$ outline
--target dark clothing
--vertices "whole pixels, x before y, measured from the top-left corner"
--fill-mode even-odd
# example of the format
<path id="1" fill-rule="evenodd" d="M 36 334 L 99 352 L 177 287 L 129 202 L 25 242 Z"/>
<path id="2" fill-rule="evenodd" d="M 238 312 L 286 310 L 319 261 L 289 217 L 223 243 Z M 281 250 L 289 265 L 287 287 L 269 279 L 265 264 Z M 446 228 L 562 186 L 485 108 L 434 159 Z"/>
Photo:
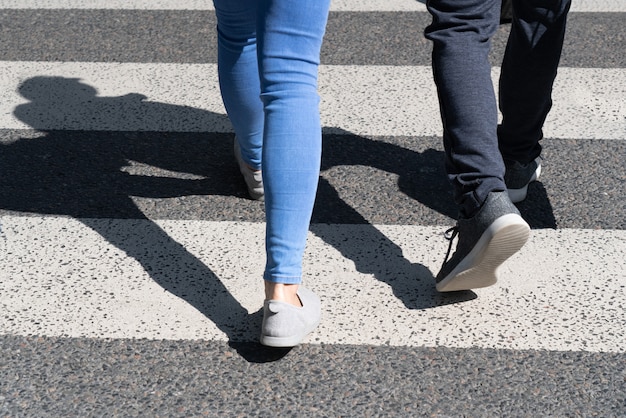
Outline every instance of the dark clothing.
<path id="1" fill-rule="evenodd" d="M 502 124 L 498 127 L 498 115 L 489 59 L 490 41 L 500 22 L 501 0 L 427 0 L 427 7 L 433 18 L 432 23 L 425 29 L 425 36 L 433 42 L 432 66 L 440 104 L 447 173 L 454 188 L 455 198 L 462 216 L 469 217 L 476 213 L 491 191 L 506 191 L 504 180 L 505 167 L 504 159 L 527 164 L 541 154 L 542 126 L 551 107 L 551 93 L 562 49 L 567 15 L 572 0 L 512 0 L 513 18 L 510 35 L 502 64 L 499 86 L 499 104 L 503 117 Z"/>

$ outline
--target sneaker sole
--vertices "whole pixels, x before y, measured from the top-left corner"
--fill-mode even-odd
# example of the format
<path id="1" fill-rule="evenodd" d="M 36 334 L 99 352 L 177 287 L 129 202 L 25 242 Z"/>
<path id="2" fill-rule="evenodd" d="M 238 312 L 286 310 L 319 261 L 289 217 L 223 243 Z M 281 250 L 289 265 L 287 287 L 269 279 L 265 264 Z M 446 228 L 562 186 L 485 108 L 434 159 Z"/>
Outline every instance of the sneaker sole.
<path id="1" fill-rule="evenodd" d="M 518 203 L 526 199 L 527 195 L 528 187 L 531 182 L 538 180 L 541 173 L 541 160 L 539 156 L 535 161 L 537 162 L 537 167 L 534 174 L 529 181 L 524 187 L 517 189 L 507 189 L 508 194 L 510 199 L 512 203 Z"/>
<path id="2" fill-rule="evenodd" d="M 518 251 L 528 240 L 530 229 L 522 217 L 516 214 L 508 214 L 496 219 L 483 234 L 472 250 L 457 266 L 450 274 L 436 285 L 436 289 L 440 292 L 448 292 L 481 288 L 491 286 L 497 282 L 497 270 L 502 263 Z"/>

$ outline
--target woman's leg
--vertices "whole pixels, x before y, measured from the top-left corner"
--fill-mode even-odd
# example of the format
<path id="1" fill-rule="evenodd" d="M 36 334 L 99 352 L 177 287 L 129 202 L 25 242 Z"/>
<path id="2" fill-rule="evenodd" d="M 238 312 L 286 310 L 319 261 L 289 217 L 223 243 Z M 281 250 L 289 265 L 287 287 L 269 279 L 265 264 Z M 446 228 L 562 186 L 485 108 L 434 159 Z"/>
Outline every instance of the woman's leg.
<path id="1" fill-rule="evenodd" d="M 265 117 L 262 164 L 267 222 L 266 239 L 267 261 L 264 277 L 270 290 L 284 289 L 287 284 L 288 293 L 293 296 L 302 277 L 302 260 L 318 183 L 321 158 L 321 129 L 317 83 L 319 57 L 329 9 L 329 0 L 259 0 L 258 53 L 261 82 L 261 97 L 265 111 Z M 269 291 L 268 298 L 274 297 Z"/>
<path id="2" fill-rule="evenodd" d="M 264 115 L 262 103 L 260 99 L 260 84 L 257 60 L 257 22 L 258 0 L 214 0 L 217 18 L 218 44 L 218 70 L 221 92 L 224 104 L 230 120 L 233 125 L 241 151 L 241 158 L 250 168 L 259 170 L 261 166 Z"/>

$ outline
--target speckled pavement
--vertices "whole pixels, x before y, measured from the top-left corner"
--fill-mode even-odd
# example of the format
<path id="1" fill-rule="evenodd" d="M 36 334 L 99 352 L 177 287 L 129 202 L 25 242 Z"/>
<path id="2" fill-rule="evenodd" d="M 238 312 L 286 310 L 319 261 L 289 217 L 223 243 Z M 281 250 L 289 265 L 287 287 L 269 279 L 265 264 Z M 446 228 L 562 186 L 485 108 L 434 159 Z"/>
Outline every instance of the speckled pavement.
<path id="1" fill-rule="evenodd" d="M 455 212 L 443 171 L 439 116 L 429 62 L 430 46 L 421 34 L 429 19 L 422 2 L 407 0 L 334 0 L 322 54 L 320 86 L 324 142 L 322 174 L 305 257 L 305 283 L 323 299 L 323 323 L 302 345 L 290 350 L 266 349 L 256 343 L 262 303 L 263 205 L 248 199 L 231 154 L 232 131 L 221 104 L 216 80 L 214 18 L 211 1 L 0 0 L 0 320 L 0 417 L 157 416 L 496 416 L 626 416 L 626 197 L 624 157 L 626 153 L 626 1 L 575 1 L 554 94 L 554 106 L 545 127 L 543 177 L 530 186 L 528 199 L 517 206 L 532 228 L 530 242 L 503 265 L 498 285 L 468 293 L 438 294 L 433 282 L 448 245 L 441 233 L 454 223 Z M 508 29 L 504 24 L 493 41 L 494 82 Z"/>

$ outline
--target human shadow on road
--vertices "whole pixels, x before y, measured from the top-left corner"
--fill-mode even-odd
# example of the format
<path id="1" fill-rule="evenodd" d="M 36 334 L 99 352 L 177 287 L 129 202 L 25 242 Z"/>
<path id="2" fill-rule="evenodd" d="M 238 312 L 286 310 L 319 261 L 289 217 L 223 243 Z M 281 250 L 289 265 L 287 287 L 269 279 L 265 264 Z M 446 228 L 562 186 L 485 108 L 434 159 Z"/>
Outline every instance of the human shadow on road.
<path id="1" fill-rule="evenodd" d="M 441 167 L 442 152 L 431 148 L 418 152 L 388 142 L 375 140 L 334 129 L 338 133 L 325 135 L 322 162 L 322 174 L 319 185 L 317 202 L 313 215 L 311 231 L 342 254 L 345 258 L 354 262 L 357 272 L 374 276 L 378 280 L 389 285 L 394 295 L 409 309 L 425 309 L 468 301 L 477 298 L 476 294 L 472 291 L 443 294 L 435 290 L 433 273 L 423 264 L 409 261 L 404 255 L 402 248 L 345 201 L 332 183 L 332 176 L 326 176 L 325 172 L 339 166 L 365 166 L 396 175 L 398 179 L 398 189 L 429 208 L 447 216 L 454 216 L 454 205 L 450 203 L 445 192 L 448 188 Z M 358 184 L 345 187 L 360 188 Z M 342 228 L 335 228 L 335 224 L 341 224 Z M 390 207 L 383 210 L 388 211 L 395 209 Z"/>
<path id="2" fill-rule="evenodd" d="M 48 130 L 43 128 L 84 123 L 81 119 L 99 118 L 107 125 L 119 120 L 120 126 L 129 126 L 143 118 L 166 120 L 174 115 L 179 118 L 206 123 L 218 122 L 224 116 L 201 110 L 145 101 L 139 94 L 119 97 L 98 97 L 94 88 L 78 80 L 59 77 L 37 77 L 24 81 L 18 91 L 32 102 L 16 107 L 15 116 L 27 124 L 40 130 L 37 134 L 0 144 L 0 207 L 6 210 L 76 218 L 137 261 L 156 283 L 172 294 L 184 300 L 212 321 L 232 341 L 247 341 L 256 337 L 260 324 L 259 312 L 251 314 L 236 300 L 213 272 L 139 209 L 133 200 L 133 196 L 160 198 L 193 195 L 220 195 L 245 196 L 238 181 L 236 168 L 221 157 L 230 150 L 228 135 L 202 134 L 175 134 L 148 132 Z M 170 171 L 190 174 L 190 178 L 177 178 L 166 176 L 132 175 L 127 172 L 129 160 Z M 267 353 L 267 358 L 275 358 L 276 350 Z M 117 109 L 113 115 L 106 114 L 109 109 Z"/>
<path id="3" fill-rule="evenodd" d="M 248 342 L 256 337 L 260 324 L 260 312 L 249 314 L 208 267 L 172 238 L 138 208 L 132 197 L 173 198 L 189 196 L 248 196 L 231 154 L 232 134 L 181 132 L 167 133 L 167 127 L 184 125 L 188 121 L 191 126 L 210 127 L 226 123 L 225 116 L 199 109 L 147 101 L 143 95 L 133 94 L 117 97 L 98 97 L 95 89 L 77 79 L 58 77 L 35 77 L 21 83 L 18 91 L 31 102 L 16 107 L 14 116 L 40 132 L 0 143 L 0 209 L 46 215 L 69 216 L 79 220 L 139 262 L 152 279 L 166 290 L 187 302 L 217 325 L 244 356 L 252 352 Z M 442 295 L 434 291 L 434 276 L 424 265 L 409 262 L 403 255 L 401 248 L 382 233 L 341 197 L 334 183 L 325 176 L 333 167 L 359 165 L 368 166 L 398 175 L 398 190 L 431 209 L 453 219 L 456 215 L 442 167 L 443 152 L 432 147 L 420 152 L 342 131 L 324 136 L 322 174 L 311 230 L 355 263 L 358 272 L 372 275 L 390 286 L 396 296 L 410 309 L 421 309 L 470 300 L 477 296 L 472 292 Z M 157 168 L 156 174 L 144 175 L 132 174 L 128 169 L 129 161 Z M 255 361 L 280 357 L 284 352 L 271 351 L 266 354 L 255 354 Z M 360 226 L 349 237 L 333 224 Z M 159 169 L 186 175 L 181 177 L 159 174 Z M 263 210 L 260 204 L 249 208 L 261 215 Z M 154 125 L 164 132 L 141 131 Z M 110 219 L 127 219 L 123 225 Z M 64 130 L 53 130 L 50 126 L 61 126 Z M 87 124 L 90 130 L 81 130 Z"/>
<path id="4" fill-rule="evenodd" d="M 410 139 L 410 143 L 400 145 L 383 138 L 379 140 L 361 136 L 333 127 L 331 133 L 324 135 L 322 162 L 322 178 L 334 176 L 326 174 L 338 167 L 364 166 L 374 168 L 378 171 L 394 175 L 397 179 L 394 192 L 399 191 L 411 199 L 411 203 L 403 202 L 396 202 L 399 207 L 383 203 L 381 211 L 385 213 L 382 221 L 409 218 L 396 224 L 445 225 L 453 224 L 458 217 L 458 210 L 444 168 L 444 155 L 442 141 L 440 137 L 425 137 L 417 139 Z M 368 220 L 338 197 L 336 183 L 347 184 L 345 180 L 339 179 L 331 185 L 321 184 L 312 222 L 346 224 L 368 224 Z M 527 199 L 517 205 L 525 219 L 533 229 L 556 228 L 556 223 L 551 202 L 541 181 L 530 183 Z M 385 192 L 367 186 L 371 181 L 367 178 L 356 178 L 355 183 L 344 186 L 343 194 L 359 195 Z M 377 201 L 365 195 L 361 200 L 372 202 Z M 435 219 L 433 213 L 442 215 Z M 340 177 L 344 173 L 338 173 L 334 177 Z M 426 212 L 418 214 L 424 207 Z"/>
<path id="5" fill-rule="evenodd" d="M 440 138 L 422 138 L 419 145 L 401 146 L 384 139 L 376 140 L 334 129 L 334 133 L 325 135 L 322 162 L 322 173 L 311 228 L 314 233 L 342 253 L 345 258 L 353 261 L 358 272 L 372 275 L 380 281 L 388 284 L 397 298 L 409 309 L 425 309 L 468 301 L 477 298 L 476 294 L 472 291 L 440 293 L 435 290 L 433 273 L 422 264 L 409 262 L 398 245 L 386 236 L 361 213 L 345 202 L 334 185 L 332 175 L 325 174 L 339 166 L 366 166 L 394 175 L 397 179 L 397 189 L 413 200 L 408 207 L 401 208 L 384 205 L 385 218 L 401 217 L 407 212 L 418 209 L 417 201 L 431 212 L 415 218 L 415 223 L 420 225 L 432 222 L 432 211 L 445 216 L 450 225 L 454 223 L 458 214 L 444 168 L 444 155 Z M 519 207 L 532 228 L 554 228 L 556 224 L 550 203 L 545 190 L 540 183 L 533 183 L 529 188 L 529 199 Z M 359 183 L 341 187 L 351 188 L 345 194 L 372 193 L 377 189 L 368 187 L 368 178 L 355 180 Z M 449 226 L 441 226 L 441 235 L 433 238 L 444 242 L 443 248 L 448 247 L 442 232 Z M 335 228 L 327 224 L 341 224 L 343 228 Z M 437 257 L 443 259 L 446 254 L 442 251 Z M 438 220 L 433 225 L 441 225 Z M 345 180 L 336 183 L 349 183 Z"/>

